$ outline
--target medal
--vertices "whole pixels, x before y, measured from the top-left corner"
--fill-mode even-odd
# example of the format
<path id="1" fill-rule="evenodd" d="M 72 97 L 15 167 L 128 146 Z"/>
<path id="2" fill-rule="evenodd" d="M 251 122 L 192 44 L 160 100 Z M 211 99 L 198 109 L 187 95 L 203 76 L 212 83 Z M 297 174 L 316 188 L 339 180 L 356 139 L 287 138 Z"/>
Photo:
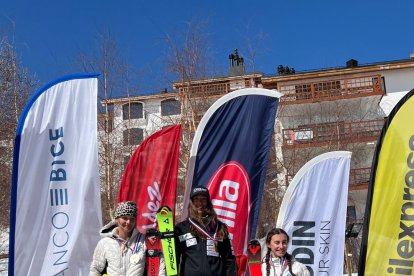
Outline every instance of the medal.
<path id="1" fill-rule="evenodd" d="M 219 254 L 218 249 L 216 245 L 216 241 L 215 241 L 211 239 L 207 239 L 206 241 L 207 249 L 207 256 L 210 256 L 219 257 Z"/>
<path id="2" fill-rule="evenodd" d="M 130 263 L 133 264 L 138 264 L 140 257 L 137 253 L 140 249 L 141 248 L 141 244 L 139 244 L 139 241 L 141 234 L 139 233 L 136 238 L 135 243 L 134 249 L 132 251 L 132 255 L 130 257 Z"/>
<path id="3" fill-rule="evenodd" d="M 135 243 L 134 249 L 132 251 L 133 254 L 130 257 L 130 263 L 133 264 L 138 264 L 139 260 L 140 262 L 140 257 L 137 253 L 140 249 L 141 248 L 141 244 L 139 244 L 139 241 L 141 234 L 139 233 L 136 238 Z"/>
<path id="4" fill-rule="evenodd" d="M 130 258 L 130 263 L 133 264 L 138 264 L 139 260 L 140 259 L 138 254 L 132 254 Z"/>

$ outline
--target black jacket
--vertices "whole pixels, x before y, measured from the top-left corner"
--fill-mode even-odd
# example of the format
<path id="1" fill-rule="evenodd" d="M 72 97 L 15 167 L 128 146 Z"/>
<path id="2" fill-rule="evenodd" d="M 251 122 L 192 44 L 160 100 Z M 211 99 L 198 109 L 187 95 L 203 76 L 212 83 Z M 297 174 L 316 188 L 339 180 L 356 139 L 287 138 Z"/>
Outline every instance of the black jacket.
<path id="1" fill-rule="evenodd" d="M 180 223 L 175 226 L 175 239 L 177 260 L 180 264 L 180 275 L 189 276 L 231 276 L 236 275 L 236 266 L 235 257 L 233 254 L 229 237 L 222 241 L 218 241 L 217 244 L 219 256 L 207 256 L 207 240 L 191 234 L 190 223 L 187 218 L 186 220 Z M 224 223 L 219 222 L 218 229 L 222 227 L 226 227 Z"/>

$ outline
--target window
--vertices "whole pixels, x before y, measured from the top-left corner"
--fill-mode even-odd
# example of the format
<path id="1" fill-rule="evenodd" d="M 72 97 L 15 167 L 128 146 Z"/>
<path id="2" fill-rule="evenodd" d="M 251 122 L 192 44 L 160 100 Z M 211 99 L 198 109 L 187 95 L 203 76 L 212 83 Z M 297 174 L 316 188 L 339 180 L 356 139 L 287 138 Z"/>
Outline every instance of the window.
<path id="1" fill-rule="evenodd" d="M 341 84 L 339 80 L 335 80 L 333 81 L 327 81 L 315 83 L 314 86 L 315 92 L 326 91 L 332 90 L 336 90 L 341 89 Z"/>
<path id="2" fill-rule="evenodd" d="M 348 238 L 357 238 L 362 229 L 363 225 L 357 218 L 356 210 L 355 206 L 348 206 L 347 209 L 347 213 L 346 224 L 347 224 L 345 233 L 345 237 Z"/>
<path id="3" fill-rule="evenodd" d="M 124 129 L 123 136 L 123 145 L 126 146 L 137 145 L 141 143 L 143 139 L 143 129 L 137 128 L 133 128 L 125 130 Z"/>
<path id="4" fill-rule="evenodd" d="M 132 102 L 123 105 L 123 120 L 144 118 L 143 117 L 143 104 L 138 102 Z"/>
<path id="5" fill-rule="evenodd" d="M 356 220 L 357 219 L 356 210 L 355 206 L 348 206 L 347 209 L 347 219 L 348 223 L 350 220 L 351 222 Z"/>
<path id="6" fill-rule="evenodd" d="M 105 130 L 109 133 L 113 131 L 113 117 L 112 115 L 114 114 L 111 114 L 111 115 L 108 119 L 107 123 L 105 123 Z"/>
<path id="7" fill-rule="evenodd" d="M 385 78 L 383 77 L 373 77 L 372 80 L 373 85 L 374 89 L 374 92 L 378 92 L 383 91 L 386 96 L 387 92 L 385 88 Z"/>
<path id="8" fill-rule="evenodd" d="M 174 99 L 167 99 L 161 102 L 161 116 L 178 115 L 182 112 L 181 111 L 180 102 Z"/>
<path id="9" fill-rule="evenodd" d="M 103 113 L 99 113 L 98 116 L 98 127 L 99 131 L 104 131 L 108 133 L 112 132 L 113 128 L 113 113 L 109 113 L 107 114 Z"/>
<path id="10" fill-rule="evenodd" d="M 295 129 L 294 134 L 294 138 L 295 142 L 299 142 L 299 143 L 303 142 L 307 142 L 312 141 L 313 137 L 313 132 L 312 128 L 301 127 L 300 129 Z"/>
<path id="11" fill-rule="evenodd" d="M 124 168 L 126 168 L 130 160 L 131 156 L 124 156 L 123 161 Z"/>
<path id="12" fill-rule="evenodd" d="M 311 97 L 311 84 L 298 84 L 300 85 L 295 85 L 296 99 L 297 100 L 310 99 Z"/>

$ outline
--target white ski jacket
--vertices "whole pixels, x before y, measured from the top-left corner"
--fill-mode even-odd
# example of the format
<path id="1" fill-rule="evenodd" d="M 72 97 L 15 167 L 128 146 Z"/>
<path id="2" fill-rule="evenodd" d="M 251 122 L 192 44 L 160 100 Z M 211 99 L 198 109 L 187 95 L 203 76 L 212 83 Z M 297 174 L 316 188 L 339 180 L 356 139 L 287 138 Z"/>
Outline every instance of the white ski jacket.
<path id="1" fill-rule="evenodd" d="M 297 261 L 293 258 L 292 261 L 292 271 L 295 275 L 300 276 L 310 276 L 310 273 L 305 265 Z M 281 272 L 278 268 L 271 265 L 270 266 L 270 275 L 274 275 L 291 276 L 291 275 L 287 267 L 284 270 L 282 274 L 280 274 Z M 262 269 L 262 275 L 265 276 L 267 275 L 266 271 L 267 267 L 266 263 L 264 258 L 263 257 L 261 271 Z"/>
<path id="2" fill-rule="evenodd" d="M 95 249 L 92 262 L 90 268 L 90 276 L 100 276 L 106 265 L 108 275 L 113 276 L 139 276 L 144 275 L 146 259 L 145 235 L 139 233 L 137 229 L 134 229 L 131 237 L 127 243 L 118 236 L 118 231 L 115 222 L 110 222 L 101 229 L 100 233 L 103 238 L 98 243 Z M 161 256 L 160 263 L 159 276 L 165 276 L 165 263 L 163 258 Z M 131 257 L 135 251 L 137 256 Z"/>

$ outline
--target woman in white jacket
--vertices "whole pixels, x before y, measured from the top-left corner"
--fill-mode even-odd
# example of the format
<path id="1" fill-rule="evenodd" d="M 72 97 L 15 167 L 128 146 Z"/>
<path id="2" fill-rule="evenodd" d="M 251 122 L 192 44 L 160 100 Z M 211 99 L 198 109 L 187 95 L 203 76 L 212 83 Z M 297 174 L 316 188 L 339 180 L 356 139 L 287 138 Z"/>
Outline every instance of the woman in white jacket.
<path id="1" fill-rule="evenodd" d="M 135 202 L 129 201 L 119 203 L 115 212 L 115 220 L 102 228 L 100 232 L 103 238 L 99 241 L 95 249 L 90 269 L 90 276 L 101 276 L 105 269 L 107 274 L 113 276 L 113 275 L 126 276 L 144 275 L 146 258 L 145 235 L 140 233 L 136 228 L 137 208 Z M 165 275 L 165 263 L 161 257 L 159 275 Z"/>
<path id="2" fill-rule="evenodd" d="M 310 272 L 308 270 L 305 265 L 295 260 L 287 251 L 289 240 L 289 236 L 283 229 L 279 228 L 275 228 L 268 232 L 266 237 L 266 241 L 267 251 L 266 255 L 262 261 L 262 275 L 271 276 L 310 276 Z"/>

